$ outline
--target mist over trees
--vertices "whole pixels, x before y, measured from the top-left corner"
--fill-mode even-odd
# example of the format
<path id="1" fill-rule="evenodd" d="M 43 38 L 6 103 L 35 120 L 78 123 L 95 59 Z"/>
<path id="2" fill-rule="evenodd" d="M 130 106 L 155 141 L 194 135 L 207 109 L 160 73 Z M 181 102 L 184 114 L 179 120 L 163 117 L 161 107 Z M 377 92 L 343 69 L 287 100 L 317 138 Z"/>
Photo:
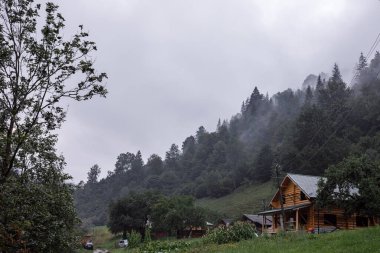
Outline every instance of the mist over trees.
<path id="1" fill-rule="evenodd" d="M 197 198 L 210 197 L 217 198 L 230 193 L 244 184 L 258 184 L 271 180 L 273 163 L 279 164 L 285 172 L 315 175 L 322 175 L 329 166 L 336 165 L 352 154 L 368 154 L 380 160 L 380 82 L 379 78 L 380 64 L 380 55 L 378 51 L 370 62 L 361 54 L 357 66 L 357 74 L 349 85 L 342 80 L 339 67 L 335 64 L 328 80 L 325 74 L 314 79 L 314 85 L 297 90 L 288 89 L 270 96 L 260 93 L 259 87 L 255 87 L 247 99 L 242 103 L 241 111 L 229 120 L 219 120 L 215 131 L 208 131 L 202 126 L 192 135 L 186 138 L 180 146 L 173 144 L 168 150 L 164 158 L 154 154 L 149 157 L 145 165 L 141 158 L 141 152 L 120 154 L 117 158 L 114 170 L 110 172 L 107 177 L 94 184 L 87 183 L 78 188 L 75 194 L 76 207 L 85 224 L 105 224 L 107 220 L 107 207 L 99 208 L 98 202 L 106 203 L 123 197 L 132 191 L 156 190 L 167 195 L 191 195 Z"/>

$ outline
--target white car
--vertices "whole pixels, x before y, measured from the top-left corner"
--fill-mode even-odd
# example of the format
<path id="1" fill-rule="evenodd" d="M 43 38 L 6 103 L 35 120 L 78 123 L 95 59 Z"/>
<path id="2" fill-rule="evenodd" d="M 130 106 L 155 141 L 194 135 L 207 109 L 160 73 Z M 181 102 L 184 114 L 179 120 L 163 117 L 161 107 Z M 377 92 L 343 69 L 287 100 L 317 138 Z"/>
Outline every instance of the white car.
<path id="1" fill-rule="evenodd" d="M 124 240 L 120 240 L 119 243 L 119 247 L 127 247 L 128 245 L 128 240 L 126 239 L 122 239 Z"/>
<path id="2" fill-rule="evenodd" d="M 85 250 L 86 249 L 93 250 L 93 242 L 91 240 L 87 241 L 84 245 Z"/>

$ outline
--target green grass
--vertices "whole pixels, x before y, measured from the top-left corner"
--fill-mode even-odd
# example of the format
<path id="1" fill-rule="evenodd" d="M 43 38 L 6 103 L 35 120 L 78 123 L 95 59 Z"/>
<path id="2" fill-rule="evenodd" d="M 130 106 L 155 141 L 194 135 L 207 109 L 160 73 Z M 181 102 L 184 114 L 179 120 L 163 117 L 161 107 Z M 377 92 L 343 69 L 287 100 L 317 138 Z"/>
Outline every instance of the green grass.
<path id="1" fill-rule="evenodd" d="M 191 244 L 191 248 L 185 252 L 192 253 L 249 253 L 253 252 L 258 253 L 270 253 L 274 252 L 283 253 L 348 253 L 362 253 L 366 252 L 373 253 L 380 253 L 380 227 L 369 228 L 347 231 L 338 231 L 328 234 L 314 235 L 302 233 L 289 233 L 281 236 L 265 237 L 256 238 L 256 239 L 220 245 L 214 244 L 206 244 L 200 239 L 186 239 Z M 140 249 L 121 249 L 114 246 L 120 236 L 114 237 L 107 231 L 105 227 L 95 228 L 95 240 L 102 244 L 95 245 L 95 248 L 107 249 L 114 253 L 138 253 Z M 79 253 L 92 251 L 80 250 Z M 108 238 L 107 240 L 103 238 Z"/>
<path id="2" fill-rule="evenodd" d="M 241 187 L 236 190 L 232 193 L 226 196 L 219 198 L 215 199 L 211 198 L 205 198 L 196 200 L 196 205 L 224 214 L 228 217 L 235 218 L 240 218 L 242 214 L 246 213 L 249 214 L 254 214 L 263 209 L 263 205 L 262 200 L 264 199 L 266 204 L 270 201 L 274 194 L 276 190 L 272 182 L 268 182 L 260 185 L 254 185 Z"/>
<path id="3" fill-rule="evenodd" d="M 379 227 L 349 231 L 339 231 L 328 234 L 315 235 L 303 234 L 288 234 L 282 237 L 263 238 L 259 238 L 252 240 L 235 243 L 220 245 L 211 244 L 202 246 L 202 247 L 193 248 L 187 252 L 194 253 L 211 253 L 215 252 L 226 253 L 249 253 L 253 252 L 258 253 L 270 253 L 274 252 L 283 253 L 338 253 L 380 253 L 380 227 Z"/>

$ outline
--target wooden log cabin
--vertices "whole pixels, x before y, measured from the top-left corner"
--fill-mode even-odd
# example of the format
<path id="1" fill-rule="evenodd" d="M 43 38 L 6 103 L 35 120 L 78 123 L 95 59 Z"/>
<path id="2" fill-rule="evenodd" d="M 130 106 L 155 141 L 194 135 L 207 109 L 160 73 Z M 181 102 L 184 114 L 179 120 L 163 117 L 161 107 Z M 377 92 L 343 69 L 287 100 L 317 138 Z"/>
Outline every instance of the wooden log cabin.
<path id="1" fill-rule="evenodd" d="M 353 229 L 359 227 L 365 227 L 378 224 L 377 218 L 360 216 L 355 214 L 348 217 L 344 215 L 343 210 L 338 208 L 324 209 L 317 208 L 315 201 L 317 196 L 318 182 L 321 177 L 314 176 L 291 174 L 287 174 L 280 186 L 283 197 L 284 223 L 284 229 L 287 231 L 306 231 L 318 233 L 334 231 L 336 229 Z M 281 228 L 280 221 L 282 210 L 280 200 L 280 191 L 278 190 L 273 197 L 270 203 L 271 210 L 264 211 L 259 213 L 263 218 L 264 223 L 267 216 L 272 216 L 272 227 L 268 228 L 266 232 L 271 233 L 277 233 Z"/>

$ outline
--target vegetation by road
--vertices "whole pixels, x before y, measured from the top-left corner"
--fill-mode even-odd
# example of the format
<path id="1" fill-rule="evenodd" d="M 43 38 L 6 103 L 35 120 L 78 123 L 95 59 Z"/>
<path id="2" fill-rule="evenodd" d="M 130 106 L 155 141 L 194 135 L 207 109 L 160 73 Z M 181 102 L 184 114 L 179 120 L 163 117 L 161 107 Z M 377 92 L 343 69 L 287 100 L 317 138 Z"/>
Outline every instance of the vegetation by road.
<path id="1" fill-rule="evenodd" d="M 192 249 L 187 252 L 208 253 L 216 252 L 225 253 L 248 253 L 252 252 L 259 253 L 270 253 L 274 252 L 283 253 L 323 253 L 327 252 L 332 253 L 343 253 L 348 252 L 352 253 L 373 252 L 379 252 L 380 242 L 378 239 L 380 235 L 380 227 L 369 228 L 352 231 L 339 231 L 328 234 L 315 235 L 305 234 L 288 234 L 284 236 L 271 237 L 244 241 L 237 243 L 220 245 L 212 244 Z"/>
<path id="2" fill-rule="evenodd" d="M 352 253 L 373 252 L 379 252 L 380 242 L 378 239 L 380 235 L 380 227 L 375 227 L 371 228 L 366 228 L 350 231 L 337 231 L 332 233 L 319 235 L 302 233 L 299 234 L 293 233 L 270 237 L 261 237 L 254 239 L 241 241 L 237 243 L 219 244 L 208 243 L 201 239 L 167 240 L 167 242 L 173 242 L 175 241 L 185 243 L 189 245 L 186 249 L 182 249 L 181 252 L 198 253 L 210 253 L 214 252 L 229 253 L 247 253 L 251 252 L 262 253 L 269 253 L 273 252 L 286 253 L 306 253 L 310 252 L 317 253 L 321 252 L 338 253 L 343 253 L 348 252 Z M 100 227 L 95 229 L 95 248 L 102 248 L 110 250 L 112 253 L 123 252 L 129 252 L 134 253 L 143 252 L 143 244 L 140 249 L 121 249 L 116 246 L 119 237 L 112 237 L 105 227 Z M 77 253 L 83 253 L 89 251 L 81 250 Z"/>

